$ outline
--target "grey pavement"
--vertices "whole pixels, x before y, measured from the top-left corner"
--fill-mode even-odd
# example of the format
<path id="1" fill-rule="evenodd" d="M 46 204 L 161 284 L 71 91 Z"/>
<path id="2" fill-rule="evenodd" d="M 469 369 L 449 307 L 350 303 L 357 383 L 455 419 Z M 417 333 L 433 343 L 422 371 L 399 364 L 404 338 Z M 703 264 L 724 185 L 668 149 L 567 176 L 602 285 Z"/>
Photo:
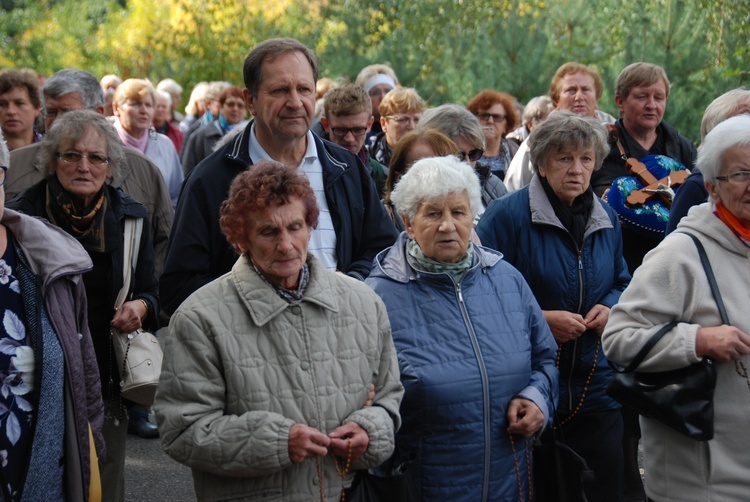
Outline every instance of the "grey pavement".
<path id="1" fill-rule="evenodd" d="M 163 452 L 159 439 L 142 439 L 134 435 L 127 436 L 125 474 L 125 502 L 182 502 L 195 501 L 195 494 L 190 469 L 176 462 Z"/>

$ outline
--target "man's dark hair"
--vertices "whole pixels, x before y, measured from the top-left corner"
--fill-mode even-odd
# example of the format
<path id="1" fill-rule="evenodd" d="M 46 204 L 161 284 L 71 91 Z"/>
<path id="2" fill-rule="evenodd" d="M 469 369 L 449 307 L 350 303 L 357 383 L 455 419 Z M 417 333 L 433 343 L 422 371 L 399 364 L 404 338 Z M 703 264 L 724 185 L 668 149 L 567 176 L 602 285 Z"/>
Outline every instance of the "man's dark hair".
<path id="1" fill-rule="evenodd" d="M 314 82 L 317 82 L 319 70 L 317 59 L 313 52 L 303 44 L 295 39 L 285 38 L 277 38 L 263 41 L 254 47 L 248 55 L 245 60 L 243 68 L 243 76 L 245 86 L 252 96 L 256 97 L 262 78 L 262 65 L 267 61 L 272 61 L 280 55 L 291 52 L 300 52 L 305 56 L 312 67 Z"/>

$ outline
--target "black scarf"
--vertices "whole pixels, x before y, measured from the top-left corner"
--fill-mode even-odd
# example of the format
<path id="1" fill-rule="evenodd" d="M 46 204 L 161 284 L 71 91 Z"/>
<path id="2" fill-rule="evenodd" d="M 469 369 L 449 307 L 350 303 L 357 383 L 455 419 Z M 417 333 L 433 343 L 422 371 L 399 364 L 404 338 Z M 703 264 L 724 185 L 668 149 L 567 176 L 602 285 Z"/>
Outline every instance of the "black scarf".
<path id="1" fill-rule="evenodd" d="M 113 248 L 110 239 L 122 236 L 117 223 L 106 188 L 104 186 L 91 203 L 85 207 L 79 199 L 68 192 L 63 188 L 56 175 L 48 177 L 47 191 L 46 212 L 50 222 L 56 225 L 78 240 L 87 251 L 98 252 L 107 252 Z"/>
<path id="2" fill-rule="evenodd" d="M 556 215 L 565 228 L 574 239 L 578 249 L 582 248 L 586 225 L 593 209 L 594 197 L 593 191 L 590 185 L 584 193 L 575 198 L 571 206 L 567 206 L 561 201 L 545 178 L 540 176 L 541 183 Z"/>

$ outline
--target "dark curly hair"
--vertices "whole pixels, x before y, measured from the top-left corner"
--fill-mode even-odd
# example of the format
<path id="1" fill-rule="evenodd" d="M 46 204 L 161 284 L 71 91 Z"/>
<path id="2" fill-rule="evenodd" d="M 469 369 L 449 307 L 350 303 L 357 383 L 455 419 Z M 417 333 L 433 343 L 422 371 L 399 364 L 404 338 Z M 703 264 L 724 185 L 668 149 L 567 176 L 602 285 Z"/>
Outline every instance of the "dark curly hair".
<path id="1" fill-rule="evenodd" d="M 228 241 L 238 252 L 243 253 L 247 250 L 248 230 L 255 215 L 264 213 L 273 207 L 277 207 L 288 204 L 293 197 L 300 198 L 306 210 L 305 221 L 310 228 L 315 228 L 318 223 L 319 210 L 313 190 L 307 178 L 296 169 L 274 161 L 261 161 L 235 177 L 230 187 L 228 198 L 222 203 L 220 213 L 220 226 Z"/>

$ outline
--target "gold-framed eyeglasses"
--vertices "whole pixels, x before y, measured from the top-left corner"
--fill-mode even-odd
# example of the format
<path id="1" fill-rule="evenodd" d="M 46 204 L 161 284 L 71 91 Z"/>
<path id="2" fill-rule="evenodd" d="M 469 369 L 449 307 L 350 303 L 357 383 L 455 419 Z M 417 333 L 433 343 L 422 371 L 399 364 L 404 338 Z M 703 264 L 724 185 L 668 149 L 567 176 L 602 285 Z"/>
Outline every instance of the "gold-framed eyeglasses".
<path id="1" fill-rule="evenodd" d="M 750 180 L 750 171 L 739 171 L 723 176 L 716 176 L 715 180 L 725 181 L 737 185 L 742 185 L 747 184 Z"/>
<path id="2" fill-rule="evenodd" d="M 65 163 L 70 164 L 75 164 L 80 163 L 83 158 L 87 158 L 91 165 L 98 166 L 106 165 L 110 162 L 110 158 L 97 153 L 83 154 L 77 152 L 71 151 L 69 152 L 56 152 L 57 157 Z"/>

